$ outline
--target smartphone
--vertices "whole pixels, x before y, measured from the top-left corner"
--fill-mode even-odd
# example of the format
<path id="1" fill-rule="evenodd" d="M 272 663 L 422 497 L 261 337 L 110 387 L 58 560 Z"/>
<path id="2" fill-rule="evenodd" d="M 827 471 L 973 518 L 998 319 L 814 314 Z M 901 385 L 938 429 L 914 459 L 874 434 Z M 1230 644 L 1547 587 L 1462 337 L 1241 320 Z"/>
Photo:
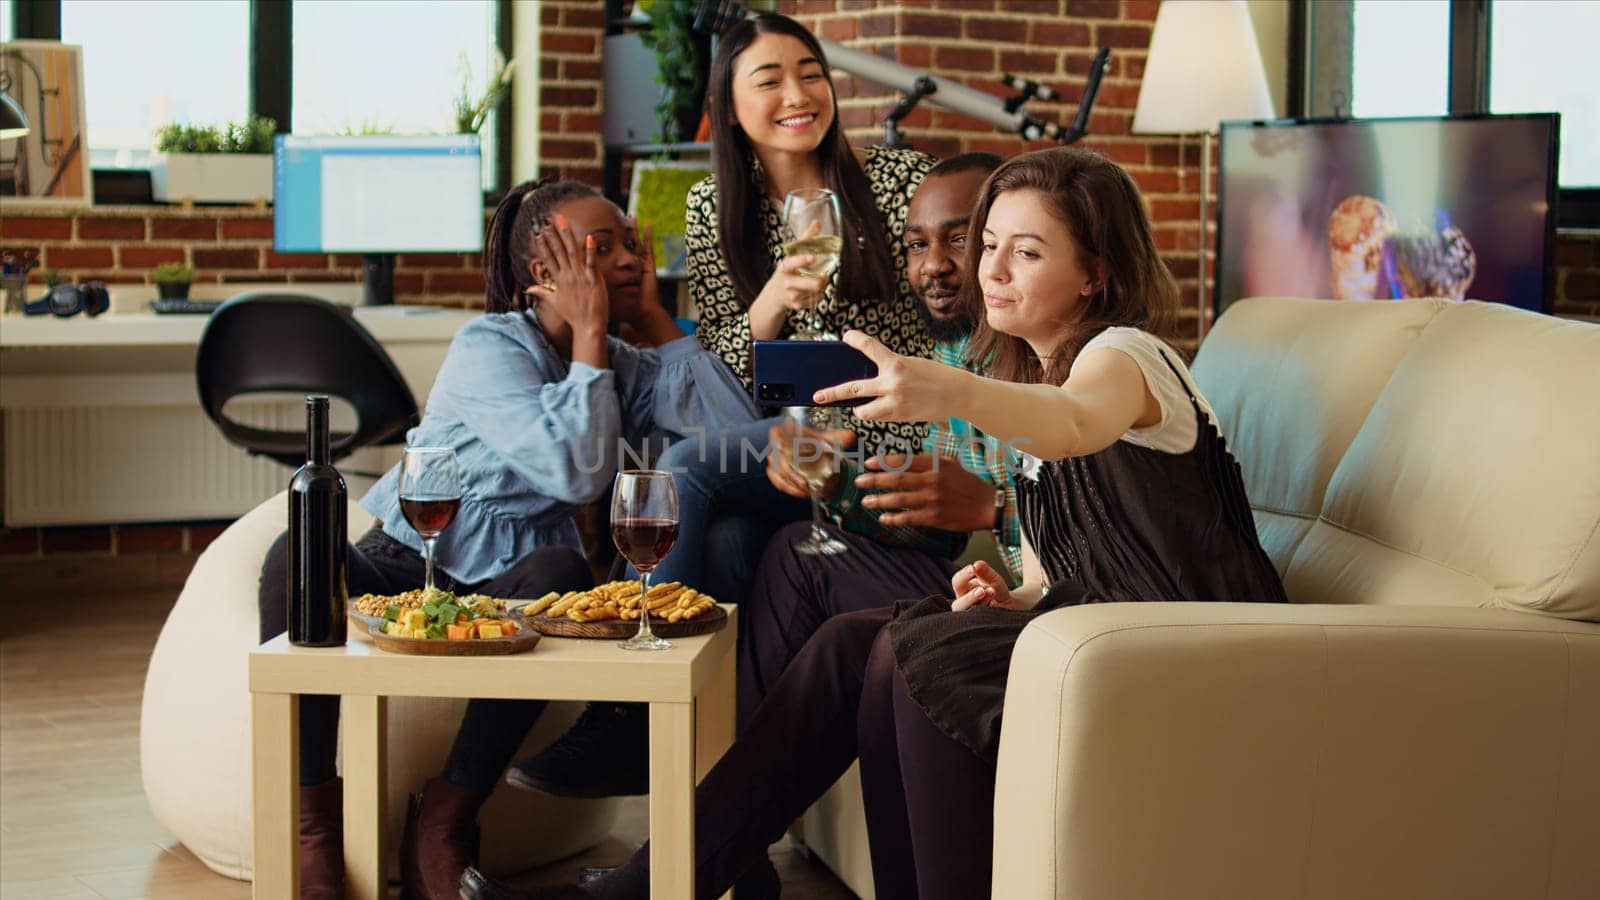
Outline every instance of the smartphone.
<path id="1" fill-rule="evenodd" d="M 840 341 L 813 341 L 759 340 L 754 343 L 754 389 L 756 403 L 766 406 L 813 406 L 813 394 L 819 389 L 850 381 L 871 378 L 877 376 L 877 366 L 862 352 Z M 833 403 L 828 406 L 853 406 L 861 404 L 872 398 L 854 398 Z"/>

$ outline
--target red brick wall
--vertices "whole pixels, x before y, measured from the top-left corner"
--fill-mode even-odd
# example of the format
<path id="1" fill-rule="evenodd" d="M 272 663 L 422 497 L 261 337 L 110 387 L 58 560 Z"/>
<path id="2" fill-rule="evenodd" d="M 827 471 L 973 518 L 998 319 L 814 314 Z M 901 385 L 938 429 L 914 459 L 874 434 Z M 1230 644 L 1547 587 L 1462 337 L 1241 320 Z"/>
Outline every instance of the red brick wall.
<path id="1" fill-rule="evenodd" d="M 1557 238 L 1554 263 L 1555 292 L 1552 310 L 1559 315 L 1581 315 L 1600 319 L 1600 232 L 1559 234 Z"/>
<path id="2" fill-rule="evenodd" d="M 238 207 L 182 208 L 161 206 L 9 208 L 0 217 L 0 244 L 8 251 L 28 250 L 38 254 L 41 268 L 33 272 L 34 294 L 43 283 L 43 270 L 52 269 L 71 280 L 99 279 L 114 284 L 149 283 L 152 268 L 164 262 L 182 262 L 197 269 L 197 283 L 261 282 L 304 283 L 362 281 L 360 254 L 278 254 L 272 250 L 272 213 Z M 394 282 L 397 301 L 471 307 L 481 304 L 484 289 L 479 254 L 399 254 Z"/>
<path id="3" fill-rule="evenodd" d="M 540 176 L 576 179 L 597 186 L 602 186 L 602 58 L 606 14 L 602 0 L 542 0 L 540 42 Z"/>

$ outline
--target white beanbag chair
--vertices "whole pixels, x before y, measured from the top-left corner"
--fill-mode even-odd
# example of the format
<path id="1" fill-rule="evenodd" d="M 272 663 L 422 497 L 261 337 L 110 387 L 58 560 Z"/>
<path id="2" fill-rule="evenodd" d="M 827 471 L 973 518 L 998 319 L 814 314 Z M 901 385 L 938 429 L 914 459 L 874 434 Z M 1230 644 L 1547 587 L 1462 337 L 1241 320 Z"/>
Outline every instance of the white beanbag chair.
<path id="1" fill-rule="evenodd" d="M 280 493 L 229 526 L 199 557 L 152 653 L 143 696 L 140 743 L 143 785 L 156 819 L 212 870 L 232 878 L 249 880 L 252 869 L 251 723 L 247 673 L 247 655 L 259 642 L 257 602 L 260 569 L 269 546 L 285 528 L 288 499 Z M 618 800 L 568 800 L 532 794 L 501 784 L 481 812 L 483 868 L 492 873 L 509 874 L 580 852 L 598 843 L 612 830 L 618 811 Z M 388 846 L 398 849 L 407 808 L 406 797 L 441 769 L 466 704 L 462 699 L 391 698 L 388 705 Z M 581 703 L 552 703 L 522 747 L 519 757 L 533 754 L 563 732 L 581 711 Z M 356 538 L 371 526 L 373 518 L 353 501 L 349 506 L 349 533 Z M 390 878 L 398 878 L 398 858 L 390 860 Z"/>

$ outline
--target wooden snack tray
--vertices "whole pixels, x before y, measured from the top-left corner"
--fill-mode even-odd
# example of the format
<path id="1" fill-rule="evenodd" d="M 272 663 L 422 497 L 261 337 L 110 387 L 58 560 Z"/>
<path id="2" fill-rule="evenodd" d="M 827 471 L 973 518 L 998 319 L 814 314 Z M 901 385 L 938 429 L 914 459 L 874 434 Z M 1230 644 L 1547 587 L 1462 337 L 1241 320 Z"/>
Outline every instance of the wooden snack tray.
<path id="1" fill-rule="evenodd" d="M 505 617 L 520 626 L 517 634 L 500 638 L 460 640 L 405 638 L 384 634 L 382 621 L 370 625 L 368 633 L 378 648 L 389 652 L 412 655 L 467 656 L 506 655 L 528 652 L 537 645 L 542 636 L 525 618 L 511 612 Z"/>
<path id="2" fill-rule="evenodd" d="M 553 618 L 541 615 L 520 619 L 539 632 L 555 637 L 610 639 L 626 639 L 635 635 L 639 628 L 639 621 L 615 619 L 592 622 L 576 622 L 564 616 Z M 728 622 L 727 613 L 719 604 L 693 619 L 668 622 L 664 616 L 652 615 L 650 621 L 652 632 L 663 638 L 686 637 L 718 631 Z"/>

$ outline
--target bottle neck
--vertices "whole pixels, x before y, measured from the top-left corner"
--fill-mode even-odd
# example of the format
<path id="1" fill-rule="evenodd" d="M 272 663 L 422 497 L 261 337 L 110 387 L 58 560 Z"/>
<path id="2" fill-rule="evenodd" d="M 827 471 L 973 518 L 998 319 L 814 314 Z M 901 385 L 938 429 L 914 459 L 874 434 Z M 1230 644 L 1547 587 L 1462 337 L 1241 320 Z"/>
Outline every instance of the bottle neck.
<path id="1" fill-rule="evenodd" d="M 330 452 L 329 417 L 329 405 L 326 397 L 311 397 L 307 403 L 307 460 L 309 464 L 320 465 L 328 465 Z"/>

